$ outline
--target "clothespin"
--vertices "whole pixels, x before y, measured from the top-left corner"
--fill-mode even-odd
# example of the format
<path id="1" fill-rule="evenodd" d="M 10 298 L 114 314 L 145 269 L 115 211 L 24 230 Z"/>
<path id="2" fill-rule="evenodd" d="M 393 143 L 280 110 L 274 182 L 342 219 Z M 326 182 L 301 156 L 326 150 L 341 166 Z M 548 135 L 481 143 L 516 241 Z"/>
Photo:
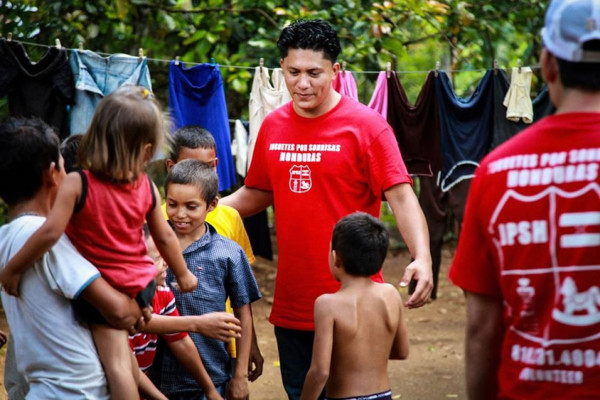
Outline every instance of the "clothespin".
<path id="1" fill-rule="evenodd" d="M 441 66 L 440 61 L 436 61 L 435 68 L 435 77 L 438 77 L 439 74 L 440 64 Z"/>
<path id="2" fill-rule="evenodd" d="M 517 60 L 518 72 L 521 73 L 522 64 L 521 59 L 519 59 Z"/>
<path id="3" fill-rule="evenodd" d="M 12 34 L 13 36 L 12 32 L 8 32 L 7 36 L 7 40 L 8 42 L 12 41 Z"/>
<path id="4" fill-rule="evenodd" d="M 143 48 L 139 48 L 138 53 L 139 58 L 141 61 L 144 57 L 144 53 Z"/>
<path id="5" fill-rule="evenodd" d="M 62 46 L 60 40 L 60 39 L 57 38 L 55 41 L 55 44 L 56 48 L 60 50 L 61 48 L 62 50 Z"/>
<path id="6" fill-rule="evenodd" d="M 347 65 L 345 61 L 343 62 L 342 63 L 342 72 L 345 76 L 346 68 Z"/>
<path id="7" fill-rule="evenodd" d="M 215 67 L 216 63 L 215 59 L 214 57 L 210 57 L 210 63 L 211 67 Z"/>
<path id="8" fill-rule="evenodd" d="M 79 41 L 78 46 L 78 50 L 80 53 L 84 51 L 83 41 Z"/>
<path id="9" fill-rule="evenodd" d="M 495 58 L 493 61 L 493 65 L 494 75 L 497 75 L 498 71 L 498 62 Z"/>
<path id="10" fill-rule="evenodd" d="M 386 67 L 386 77 L 389 78 L 390 78 L 391 74 L 391 62 L 387 62 Z"/>
<path id="11" fill-rule="evenodd" d="M 175 65 L 178 66 L 179 66 L 180 62 L 180 58 L 181 57 L 177 56 L 175 58 Z"/>
<path id="12" fill-rule="evenodd" d="M 262 74 L 263 70 L 264 62 L 264 58 L 261 57 L 259 60 L 259 65 L 260 71 Z"/>

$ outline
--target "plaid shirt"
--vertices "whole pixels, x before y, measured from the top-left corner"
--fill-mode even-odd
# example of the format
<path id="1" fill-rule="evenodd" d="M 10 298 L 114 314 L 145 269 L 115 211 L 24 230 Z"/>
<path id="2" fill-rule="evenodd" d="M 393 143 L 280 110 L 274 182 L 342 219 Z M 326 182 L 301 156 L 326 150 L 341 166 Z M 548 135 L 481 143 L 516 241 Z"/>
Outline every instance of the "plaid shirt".
<path id="1" fill-rule="evenodd" d="M 237 243 L 218 234 L 210 224 L 206 224 L 208 229 L 203 236 L 182 252 L 188 267 L 198 279 L 198 287 L 191 293 L 182 293 L 173 288 L 177 308 L 181 315 L 200 315 L 216 311 L 225 311 L 225 299 L 230 296 L 232 308 L 249 304 L 261 298 L 260 292 L 250 266 L 243 250 Z M 202 359 L 205 367 L 216 387 L 226 383 L 230 380 L 232 371 L 231 360 L 224 342 L 204 337 L 196 333 L 190 333 Z M 195 392 L 199 390 L 198 383 L 179 363 L 167 349 L 165 349 L 160 380 L 160 389 L 166 396 L 188 392 Z M 169 269 L 166 281 L 171 288 L 175 281 L 175 277 Z"/>

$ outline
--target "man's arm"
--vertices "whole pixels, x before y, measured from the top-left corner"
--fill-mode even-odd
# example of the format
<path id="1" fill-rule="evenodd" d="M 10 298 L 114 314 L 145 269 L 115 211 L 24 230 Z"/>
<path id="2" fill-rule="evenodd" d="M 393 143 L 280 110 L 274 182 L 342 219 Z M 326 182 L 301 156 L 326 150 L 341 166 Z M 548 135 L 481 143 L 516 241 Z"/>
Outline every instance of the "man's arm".
<path id="1" fill-rule="evenodd" d="M 466 377 L 468 398 L 472 400 L 484 400 L 496 398 L 498 387 L 498 370 L 500 359 L 501 345 L 504 333 L 503 322 L 502 299 L 485 296 L 466 291 L 467 307 L 467 323 L 465 343 L 466 363 Z"/>
<path id="2" fill-rule="evenodd" d="M 207 337 L 227 342 L 233 339 L 240 337 L 241 330 L 240 321 L 231 314 L 224 312 L 213 312 L 202 315 L 174 316 L 154 314 L 152 318 L 146 325 L 142 332 L 148 333 L 165 334 L 183 332 L 195 332 Z"/>
<path id="3" fill-rule="evenodd" d="M 241 338 L 236 339 L 237 359 L 234 373 L 227 389 L 228 395 L 228 399 L 235 400 L 241 400 L 249 398 L 248 385 L 248 366 L 252 336 L 252 314 L 250 304 L 246 304 L 240 307 L 234 307 L 234 315 L 240 320 L 242 329 Z"/>
<path id="4" fill-rule="evenodd" d="M 110 325 L 118 329 L 128 329 L 136 325 L 142 314 L 136 301 L 128 296 L 118 291 L 108 284 L 102 277 L 98 277 L 84 289 L 79 297 L 85 300 L 97 309 Z M 142 325 L 138 324 L 136 328 L 141 329 Z M 151 318 L 144 318 L 147 320 Z"/>
<path id="5" fill-rule="evenodd" d="M 412 187 L 406 183 L 402 183 L 391 187 L 384 193 L 395 217 L 398 228 L 414 260 L 406 268 L 400 284 L 402 286 L 407 286 L 412 278 L 418 281 L 415 291 L 404 305 L 410 308 L 416 308 L 425 305 L 429 299 L 433 286 L 432 264 L 429 243 L 429 234 L 425 218 Z"/>
<path id="6" fill-rule="evenodd" d="M 185 337 L 173 342 L 167 342 L 168 347 L 179 363 L 192 375 L 204 392 L 207 399 L 211 400 L 216 399 L 222 400 L 204 366 L 195 344 L 190 337 L 186 335 Z M 176 317 L 166 317 L 169 318 L 178 318 Z"/>
<path id="7" fill-rule="evenodd" d="M 327 303 L 328 295 L 322 295 L 315 302 L 314 310 L 315 328 L 315 336 L 311 364 L 310 368 L 306 376 L 301 396 L 301 400 L 314 400 L 318 399 L 329 377 L 333 345 L 333 336 L 334 320 L 333 315 Z"/>
<path id="8" fill-rule="evenodd" d="M 265 191 L 253 188 L 250 188 L 243 186 L 231 194 L 219 200 L 221 203 L 227 205 L 236 209 L 242 217 L 247 217 L 255 214 L 266 208 L 273 203 L 273 193 L 270 191 Z"/>

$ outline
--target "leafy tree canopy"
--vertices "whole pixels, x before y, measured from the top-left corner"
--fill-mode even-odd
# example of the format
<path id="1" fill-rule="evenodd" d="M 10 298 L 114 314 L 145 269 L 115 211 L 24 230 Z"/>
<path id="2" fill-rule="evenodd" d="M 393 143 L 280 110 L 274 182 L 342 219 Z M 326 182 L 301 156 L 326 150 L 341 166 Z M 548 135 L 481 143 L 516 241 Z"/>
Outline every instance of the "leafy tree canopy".
<path id="1" fill-rule="evenodd" d="M 122 53 L 137 55 L 139 47 L 149 59 L 156 94 L 166 105 L 167 63 L 153 60 L 169 60 L 178 56 L 184 62 L 193 63 L 208 62 L 212 56 L 221 66 L 231 115 L 236 117 L 247 114 L 247 96 L 254 67 L 262 57 L 265 66 L 271 68 L 280 65 L 275 43 L 282 26 L 300 18 L 322 18 L 337 28 L 343 45 L 341 59 L 351 71 L 377 71 L 385 69 L 388 62 L 398 71 L 421 71 L 400 75 L 409 95 L 414 100 L 424 79 L 424 71 L 433 69 L 437 60 L 445 70 L 473 70 L 477 72 L 453 74 L 457 90 L 469 91 L 481 77 L 481 70 L 491 68 L 495 59 L 501 68 L 515 66 L 519 58 L 525 66 L 536 64 L 541 47 L 539 33 L 542 26 L 546 2 L 537 0 L 475 1 L 447 0 L 398 0 L 394 1 L 336 0 L 267 0 L 258 2 L 254 0 L 120 0 L 93 2 L 87 0 L 49 1 L 32 0 L 10 1 L 0 0 L 0 33 L 6 38 L 10 31 L 15 40 L 52 46 L 58 38 L 64 47 L 77 48 L 80 42 L 84 48 L 105 54 Z M 367 102 L 376 76 L 374 72 L 356 75 L 363 88 L 361 99 Z M 33 59 L 42 55 L 45 48 L 31 46 L 26 48 Z"/>

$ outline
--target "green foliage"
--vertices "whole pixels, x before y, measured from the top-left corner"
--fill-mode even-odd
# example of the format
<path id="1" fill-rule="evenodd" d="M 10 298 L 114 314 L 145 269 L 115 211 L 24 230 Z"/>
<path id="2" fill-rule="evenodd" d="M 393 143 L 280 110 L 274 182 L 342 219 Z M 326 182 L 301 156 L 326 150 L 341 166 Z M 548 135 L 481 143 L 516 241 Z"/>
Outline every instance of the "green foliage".
<path id="1" fill-rule="evenodd" d="M 540 49 L 539 34 L 546 2 L 539 0 L 478 1 L 444 0 L 402 0 L 377 2 L 361 0 L 340 1 L 336 0 L 270 0 L 259 2 L 252 0 L 116 0 L 104 2 L 91 2 L 83 0 L 54 1 L 24 0 L 17 2 L 0 0 L 0 33 L 5 37 L 11 31 L 15 39 L 49 45 L 59 38 L 64 46 L 76 48 L 81 41 L 86 49 L 108 54 L 121 53 L 137 55 L 140 47 L 150 59 L 169 60 L 178 56 L 186 63 L 208 62 L 212 56 L 221 65 L 227 90 L 227 98 L 241 97 L 230 102 L 230 116 L 247 116 L 247 99 L 251 78 L 251 70 L 224 66 L 254 67 L 262 57 L 267 67 L 278 67 L 279 59 L 275 44 L 281 27 L 299 18 L 322 18 L 337 28 L 343 45 L 342 59 L 351 71 L 377 71 L 385 69 L 388 62 L 398 71 L 425 71 L 433 69 L 438 60 L 446 70 L 491 68 L 495 58 L 501 67 L 516 65 L 516 60 L 521 59 L 524 65 L 535 64 Z M 165 62 L 150 62 L 153 82 L 158 98 L 166 105 L 168 67 Z M 415 74 L 402 74 L 401 78 L 410 99 L 415 100 L 424 79 L 423 72 Z M 376 74 L 356 74 L 362 89 L 361 100 L 368 101 Z M 44 47 L 27 47 L 33 60 L 42 56 Z M 469 90 L 471 79 L 458 78 L 455 82 L 461 90 Z"/>

